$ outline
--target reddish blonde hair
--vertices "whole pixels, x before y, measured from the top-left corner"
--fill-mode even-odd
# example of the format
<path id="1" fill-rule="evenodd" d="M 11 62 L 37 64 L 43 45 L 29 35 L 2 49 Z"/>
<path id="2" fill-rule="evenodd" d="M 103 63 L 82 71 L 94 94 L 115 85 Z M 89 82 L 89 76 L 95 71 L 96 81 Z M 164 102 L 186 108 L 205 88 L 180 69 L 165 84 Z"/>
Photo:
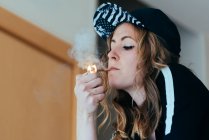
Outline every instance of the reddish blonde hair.
<path id="1" fill-rule="evenodd" d="M 102 110 L 101 114 L 104 113 L 104 118 L 100 126 L 103 126 L 111 116 L 110 109 L 115 110 L 116 114 L 116 121 L 114 126 L 118 134 L 114 138 L 114 140 L 129 139 L 130 134 L 132 137 L 136 132 L 140 136 L 142 140 L 146 139 L 154 132 L 158 125 L 159 120 L 161 116 L 161 108 L 159 96 L 159 92 L 155 82 L 161 68 L 165 67 L 169 63 L 178 63 L 178 57 L 170 53 L 162 44 L 159 38 L 154 33 L 139 29 L 139 28 L 135 27 L 136 32 L 142 36 L 138 40 L 138 55 L 137 74 L 135 80 L 135 85 L 136 89 L 139 85 L 139 78 L 140 72 L 144 74 L 143 80 L 143 84 L 146 94 L 146 98 L 143 104 L 139 108 L 135 103 L 132 107 L 131 105 L 125 106 L 122 102 L 132 102 L 131 101 L 129 96 L 129 101 L 128 101 L 127 97 L 128 96 L 124 97 L 124 93 L 120 94 L 117 90 L 116 92 L 112 93 L 113 89 L 108 88 L 107 77 L 106 73 L 100 74 L 103 78 L 105 82 L 103 83 L 107 86 L 107 91 L 105 99 L 101 102 Z M 107 65 L 107 53 L 100 59 Z M 107 43 L 110 47 L 110 41 L 112 37 L 111 35 Z"/>

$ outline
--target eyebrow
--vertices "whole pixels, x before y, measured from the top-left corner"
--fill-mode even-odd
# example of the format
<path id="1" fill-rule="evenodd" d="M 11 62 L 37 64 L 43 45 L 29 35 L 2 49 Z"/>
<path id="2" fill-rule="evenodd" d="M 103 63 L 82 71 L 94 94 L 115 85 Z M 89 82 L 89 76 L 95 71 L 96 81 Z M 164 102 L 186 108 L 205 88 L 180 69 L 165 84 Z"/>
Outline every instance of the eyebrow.
<path id="1" fill-rule="evenodd" d="M 122 41 L 127 38 L 129 38 L 133 40 L 135 40 L 130 36 L 124 36 L 121 38 L 121 42 Z M 113 40 L 112 38 L 111 42 L 115 42 L 114 38 Z"/>

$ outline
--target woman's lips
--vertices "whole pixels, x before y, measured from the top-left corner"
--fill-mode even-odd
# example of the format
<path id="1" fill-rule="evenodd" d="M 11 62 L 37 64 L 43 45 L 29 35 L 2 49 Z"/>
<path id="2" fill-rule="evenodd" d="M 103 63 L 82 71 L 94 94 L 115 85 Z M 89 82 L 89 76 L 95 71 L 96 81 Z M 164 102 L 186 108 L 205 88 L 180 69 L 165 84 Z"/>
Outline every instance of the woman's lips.
<path id="1" fill-rule="evenodd" d="M 119 69 L 115 67 L 111 67 L 107 69 L 109 70 L 107 71 L 112 71 L 119 70 Z"/>

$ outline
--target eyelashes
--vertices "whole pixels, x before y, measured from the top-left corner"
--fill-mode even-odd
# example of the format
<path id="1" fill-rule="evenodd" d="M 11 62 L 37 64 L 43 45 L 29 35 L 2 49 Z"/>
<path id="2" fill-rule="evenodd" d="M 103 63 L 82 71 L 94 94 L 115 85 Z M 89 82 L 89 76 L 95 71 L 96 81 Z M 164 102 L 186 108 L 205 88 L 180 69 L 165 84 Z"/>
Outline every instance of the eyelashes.
<path id="1" fill-rule="evenodd" d="M 123 48 L 126 50 L 130 50 L 134 48 L 134 46 L 124 46 Z"/>
<path id="2" fill-rule="evenodd" d="M 130 50 L 134 48 L 134 46 L 123 46 L 122 48 L 126 50 Z M 108 54 L 111 50 L 111 47 L 109 47 L 107 51 Z"/>

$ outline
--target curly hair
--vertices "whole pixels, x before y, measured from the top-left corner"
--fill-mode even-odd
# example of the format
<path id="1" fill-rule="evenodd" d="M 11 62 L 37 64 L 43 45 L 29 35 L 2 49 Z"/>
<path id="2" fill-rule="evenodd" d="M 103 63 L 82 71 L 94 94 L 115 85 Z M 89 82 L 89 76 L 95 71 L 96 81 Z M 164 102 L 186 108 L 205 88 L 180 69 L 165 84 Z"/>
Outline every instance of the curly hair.
<path id="1" fill-rule="evenodd" d="M 139 135 L 142 140 L 145 140 L 154 132 L 158 125 L 159 120 L 161 116 L 161 108 L 158 88 L 157 87 L 155 81 L 160 71 L 160 69 L 164 67 L 170 63 L 178 63 L 178 57 L 168 51 L 163 45 L 166 45 L 160 37 L 151 32 L 134 27 L 134 28 L 138 34 L 142 34 L 142 36 L 137 38 L 138 44 L 137 51 L 138 55 L 137 72 L 134 84 L 135 88 L 140 88 L 139 85 L 140 78 L 143 78 L 143 84 L 146 95 L 145 100 L 141 106 L 137 106 L 136 103 L 133 103 L 133 99 L 124 91 L 112 89 L 108 86 L 107 79 L 107 75 L 103 72 L 102 76 L 107 89 L 107 94 L 105 98 L 101 103 L 102 108 L 101 114 L 104 113 L 104 117 L 100 127 L 104 125 L 111 116 L 110 110 L 113 109 L 116 113 L 116 121 L 113 125 L 117 133 L 113 139 L 114 140 L 128 139 L 136 133 Z M 104 54 L 101 60 L 103 63 L 107 64 L 108 59 L 107 56 L 108 52 Z M 110 46 L 110 41 L 112 37 L 111 35 L 107 41 L 108 46 Z M 144 77 L 140 77 L 140 73 L 143 73 Z"/>

